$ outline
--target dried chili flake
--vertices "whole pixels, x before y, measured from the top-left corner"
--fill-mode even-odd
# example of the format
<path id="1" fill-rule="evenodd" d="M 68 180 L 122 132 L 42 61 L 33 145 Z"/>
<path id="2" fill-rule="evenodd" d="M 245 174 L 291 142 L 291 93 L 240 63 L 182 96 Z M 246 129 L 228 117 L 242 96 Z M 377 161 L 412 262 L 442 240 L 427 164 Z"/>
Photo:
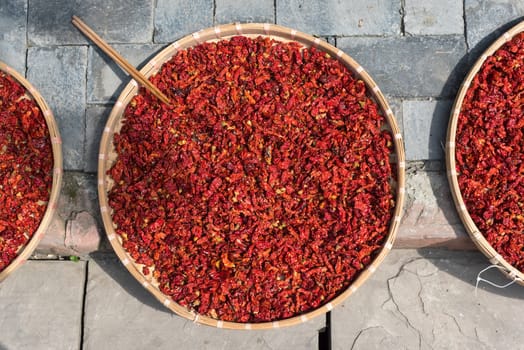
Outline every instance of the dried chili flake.
<path id="1" fill-rule="evenodd" d="M 487 58 L 474 78 L 465 96 L 457 124 L 456 141 L 456 156 L 459 187 L 466 206 L 471 217 L 486 239 L 505 260 L 524 273 L 524 33 L 520 33 Z"/>
<path id="2" fill-rule="evenodd" d="M 202 44 L 176 53 L 151 80 L 173 100 L 172 106 L 163 105 L 143 89 L 126 108 L 120 133 L 114 135 L 114 144 L 118 157 L 108 173 L 115 183 L 108 194 L 116 231 L 123 239 L 123 248 L 158 281 L 160 290 L 178 303 L 204 315 L 235 322 L 260 322 L 288 318 L 314 309 L 339 295 L 372 260 L 387 236 L 394 203 L 391 185 L 392 170 L 389 158 L 392 152 L 391 134 L 384 130 L 385 120 L 363 81 L 353 76 L 341 62 L 314 48 L 305 48 L 296 42 L 284 43 L 264 38 L 234 37 L 228 40 Z"/>
<path id="3" fill-rule="evenodd" d="M 9 75 L 0 71 L 0 271 L 6 268 L 32 236 L 37 229 L 44 214 L 51 190 L 53 161 L 51 144 L 46 123 L 41 111 L 33 99 L 29 98 L 24 87 Z"/>

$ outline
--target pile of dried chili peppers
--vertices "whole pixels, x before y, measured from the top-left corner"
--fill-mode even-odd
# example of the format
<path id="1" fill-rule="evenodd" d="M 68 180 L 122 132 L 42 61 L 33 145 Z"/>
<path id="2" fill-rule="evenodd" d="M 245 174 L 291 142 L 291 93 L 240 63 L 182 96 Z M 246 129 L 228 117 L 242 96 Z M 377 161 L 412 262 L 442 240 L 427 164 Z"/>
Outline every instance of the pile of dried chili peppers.
<path id="1" fill-rule="evenodd" d="M 496 251 L 511 265 L 524 272 L 524 33 L 520 33 L 487 58 L 473 80 L 465 96 L 458 122 L 456 137 L 456 156 L 459 187 L 469 214 L 481 232 Z"/>
<path id="2" fill-rule="evenodd" d="M 126 107 L 123 126 L 113 138 L 117 159 L 108 173 L 115 183 L 109 191 L 112 219 L 129 255 L 158 281 L 160 290 L 178 303 L 201 314 L 228 321 L 243 322 L 261 322 L 288 318 L 315 309 L 341 293 L 374 258 L 387 236 L 394 206 L 391 156 L 394 146 L 385 120 L 363 81 L 356 78 L 337 60 L 314 48 L 305 48 L 296 42 L 284 43 L 264 38 L 233 37 L 229 40 L 202 44 L 176 53 L 151 80 L 172 99 L 172 106 L 164 105 L 143 89 Z"/>
<path id="3" fill-rule="evenodd" d="M 27 243 L 39 226 L 49 200 L 52 183 L 53 156 L 48 129 L 42 113 L 35 101 L 27 96 L 25 88 L 10 76 L 0 70 L 0 271 L 7 267 L 16 256 L 20 249 Z"/>

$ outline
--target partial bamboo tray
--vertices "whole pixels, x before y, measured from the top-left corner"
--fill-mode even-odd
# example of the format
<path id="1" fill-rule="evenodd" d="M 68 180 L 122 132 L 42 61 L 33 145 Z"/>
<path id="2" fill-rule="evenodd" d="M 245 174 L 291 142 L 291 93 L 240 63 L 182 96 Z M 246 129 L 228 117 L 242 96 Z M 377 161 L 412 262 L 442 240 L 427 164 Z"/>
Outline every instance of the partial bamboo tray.
<path id="1" fill-rule="evenodd" d="M 141 265 L 136 264 L 122 246 L 122 240 L 115 232 L 108 200 L 108 192 L 112 185 L 112 179 L 106 174 L 117 157 L 113 145 L 113 135 L 119 132 L 122 125 L 122 116 L 127 105 L 138 92 L 137 82 L 133 80 L 126 86 L 116 102 L 105 127 L 100 146 L 98 170 L 98 189 L 100 206 L 105 229 L 110 243 L 123 264 L 142 285 L 167 307 L 176 313 L 192 321 L 220 328 L 239 329 L 269 329 L 299 324 L 331 310 L 357 290 L 376 269 L 391 249 L 399 226 L 404 199 L 405 179 L 405 156 L 402 137 L 392 112 L 378 86 L 359 64 L 343 52 L 322 40 L 286 27 L 269 24 L 228 24 L 202 30 L 185 37 L 171 44 L 152 59 L 140 70 L 147 78 L 157 73 L 162 65 L 178 51 L 209 41 L 217 41 L 239 35 L 251 37 L 265 36 L 280 41 L 296 41 L 306 47 L 313 46 L 337 58 L 357 77 L 365 82 L 371 94 L 380 107 L 394 138 L 396 170 L 396 204 L 387 239 L 375 259 L 344 292 L 330 302 L 310 312 L 286 319 L 272 322 L 252 323 L 239 323 L 219 320 L 198 314 L 176 303 L 159 290 L 155 281 L 143 275 Z"/>
<path id="2" fill-rule="evenodd" d="M 41 95 L 25 78 L 12 68 L 0 61 L 0 70 L 11 76 L 26 89 L 26 94 L 36 102 L 40 109 L 46 122 L 52 147 L 53 163 L 53 178 L 50 196 L 47 205 L 46 209 L 39 226 L 37 230 L 26 244 L 20 248 L 17 256 L 5 269 L 0 272 L 0 282 L 10 275 L 28 259 L 38 245 L 49 225 L 53 217 L 56 210 L 62 181 L 62 166 L 63 160 L 60 136 L 58 126 L 51 110 Z"/>
<path id="3" fill-rule="evenodd" d="M 455 146 L 456 134 L 458 119 L 461 111 L 464 98 L 475 76 L 478 72 L 487 58 L 494 54 L 497 50 L 516 35 L 524 31 L 524 21 L 513 27 L 498 38 L 492 45 L 487 48 L 473 66 L 464 80 L 461 86 L 451 111 L 451 116 L 447 131 L 446 152 L 447 178 L 450 184 L 452 195 L 459 215 L 470 237 L 478 248 L 489 260 L 492 264 L 497 266 L 504 274 L 508 278 L 524 286 L 524 274 L 506 261 L 489 243 L 473 221 L 467 209 L 461 194 L 458 183 L 458 177 L 456 169 Z"/>

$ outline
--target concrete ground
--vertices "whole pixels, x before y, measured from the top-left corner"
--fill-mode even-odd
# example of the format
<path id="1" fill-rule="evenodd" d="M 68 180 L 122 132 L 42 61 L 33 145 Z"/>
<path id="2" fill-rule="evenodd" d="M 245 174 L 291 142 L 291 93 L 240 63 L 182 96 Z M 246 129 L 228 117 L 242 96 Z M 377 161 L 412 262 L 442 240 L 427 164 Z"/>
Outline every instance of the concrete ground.
<path id="1" fill-rule="evenodd" d="M 0 349 L 84 349 L 88 350 L 141 349 L 315 349 L 335 349 L 429 349 L 456 350 L 522 349 L 522 312 L 524 305 L 523 286 L 513 285 L 501 290 L 483 283 L 475 290 L 476 275 L 488 264 L 480 253 L 434 249 L 405 250 L 394 249 L 369 280 L 342 304 L 333 309 L 329 315 L 318 317 L 298 326 L 266 331 L 238 331 L 219 329 L 193 323 L 170 312 L 138 283 L 112 254 L 96 254 L 86 261 L 29 261 L 0 285 Z M 489 271 L 482 277 L 500 283 L 506 282 L 497 271 Z"/>
<path id="2" fill-rule="evenodd" d="M 0 0 L 0 59 L 22 73 L 38 89 L 53 110 L 63 139 L 64 181 L 56 215 L 34 257 L 48 260 L 31 260 L 0 284 L 0 350 L 25 349 L 340 349 L 524 349 L 524 336 L 521 332 L 524 288 L 515 284 L 501 290 L 483 283 L 475 293 L 476 275 L 490 263 L 475 249 L 456 213 L 447 184 L 443 148 L 450 109 L 463 77 L 485 48 L 503 32 L 524 19 L 524 6 L 521 0 L 345 0 L 243 0 Z M 296 327 L 261 332 L 227 331 L 194 324 L 169 312 L 141 287 L 115 258 L 106 240 L 99 213 L 96 174 L 100 136 L 113 105 L 129 78 L 70 24 L 71 15 L 76 14 L 139 68 L 166 45 L 200 29 L 228 22 L 268 22 L 287 26 L 325 39 L 357 60 L 372 76 L 386 96 L 403 133 L 407 165 L 406 204 L 395 248 L 369 281 L 340 306 L 325 316 Z M 506 283 L 497 271 L 486 272 L 486 279 Z M 62 257 L 80 256 L 78 263 Z"/>

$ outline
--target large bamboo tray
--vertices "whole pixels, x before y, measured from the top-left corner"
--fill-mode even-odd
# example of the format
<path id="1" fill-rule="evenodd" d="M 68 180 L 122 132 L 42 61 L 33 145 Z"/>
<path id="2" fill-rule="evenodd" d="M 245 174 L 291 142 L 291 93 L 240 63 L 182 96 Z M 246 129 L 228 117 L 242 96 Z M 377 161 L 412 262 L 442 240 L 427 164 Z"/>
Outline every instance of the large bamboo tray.
<path id="1" fill-rule="evenodd" d="M 524 274 L 506 261 L 489 243 L 473 221 L 467 209 L 459 188 L 456 168 L 455 147 L 456 135 L 458 120 L 466 93 L 470 86 L 472 81 L 487 58 L 492 55 L 502 46 L 516 35 L 524 31 L 524 21 L 513 27 L 498 38 L 492 45 L 487 48 L 473 66 L 469 72 L 461 86 L 453 106 L 447 132 L 446 153 L 447 176 L 449 181 L 453 198 L 459 215 L 470 237 L 478 248 L 489 260 L 492 264 L 497 266 L 508 278 L 524 286 Z"/>
<path id="2" fill-rule="evenodd" d="M 0 70 L 10 75 L 26 89 L 26 94 L 35 101 L 41 110 L 46 122 L 51 140 L 53 159 L 53 178 L 51 192 L 44 215 L 38 228 L 26 245 L 19 248 L 18 256 L 3 270 L 0 273 L 0 282 L 12 273 L 28 259 L 42 238 L 51 221 L 56 210 L 62 181 L 62 157 L 61 140 L 57 124 L 49 107 L 37 90 L 21 75 L 4 63 L 0 61 Z"/>
<path id="3" fill-rule="evenodd" d="M 392 112 L 379 88 L 372 79 L 359 64 L 343 52 L 322 40 L 285 27 L 267 24 L 229 24 L 203 30 L 183 38 L 173 43 L 162 51 L 146 64 L 141 71 L 147 78 L 159 71 L 162 64 L 167 61 L 179 50 L 194 46 L 203 42 L 224 39 L 237 35 L 241 35 L 253 37 L 262 36 L 267 36 L 280 41 L 296 41 L 307 47 L 314 46 L 336 57 L 348 67 L 354 74 L 366 83 L 371 93 L 382 110 L 394 138 L 395 153 L 397 167 L 396 188 L 396 205 L 388 236 L 381 250 L 374 260 L 344 292 L 330 302 L 310 312 L 287 319 L 273 322 L 255 323 L 239 323 L 223 321 L 197 314 L 178 304 L 166 296 L 158 289 L 155 281 L 142 274 L 141 265 L 137 265 L 123 248 L 121 238 L 116 234 L 111 215 L 111 209 L 108 204 L 108 192 L 113 182 L 107 173 L 117 157 L 113 147 L 113 135 L 120 130 L 122 123 L 122 116 L 126 106 L 138 91 L 137 83 L 133 80 L 126 86 L 116 102 L 105 127 L 101 141 L 98 168 L 98 190 L 102 216 L 108 238 L 121 261 L 136 279 L 163 304 L 176 313 L 192 321 L 220 328 L 243 329 L 269 329 L 299 324 L 329 311 L 357 290 L 376 269 L 391 249 L 399 226 L 404 197 L 405 167 L 405 158 L 402 137 Z"/>

